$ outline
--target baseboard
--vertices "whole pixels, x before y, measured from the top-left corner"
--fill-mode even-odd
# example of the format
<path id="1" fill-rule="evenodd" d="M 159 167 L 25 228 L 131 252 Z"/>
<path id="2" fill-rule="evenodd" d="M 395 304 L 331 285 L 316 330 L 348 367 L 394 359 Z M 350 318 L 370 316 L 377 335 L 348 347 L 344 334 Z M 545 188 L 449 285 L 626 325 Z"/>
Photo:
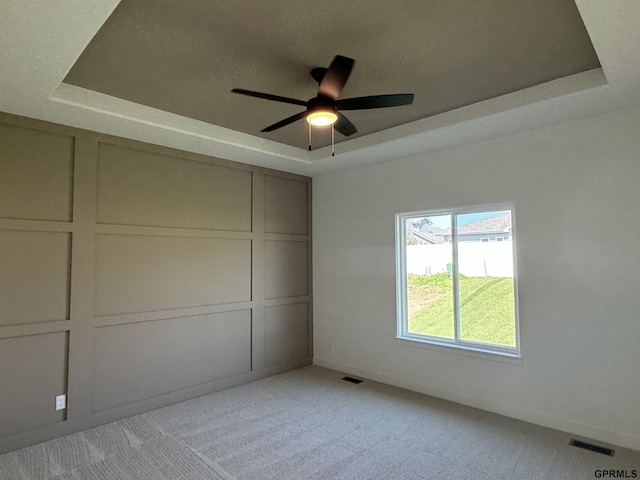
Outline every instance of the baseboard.
<path id="1" fill-rule="evenodd" d="M 400 388 L 409 390 L 487 411 L 501 415 L 561 431 L 613 445 L 640 451 L 640 437 L 620 433 L 575 421 L 502 403 L 482 399 L 442 389 L 438 389 L 391 375 L 318 357 L 313 357 L 313 364 Z"/>

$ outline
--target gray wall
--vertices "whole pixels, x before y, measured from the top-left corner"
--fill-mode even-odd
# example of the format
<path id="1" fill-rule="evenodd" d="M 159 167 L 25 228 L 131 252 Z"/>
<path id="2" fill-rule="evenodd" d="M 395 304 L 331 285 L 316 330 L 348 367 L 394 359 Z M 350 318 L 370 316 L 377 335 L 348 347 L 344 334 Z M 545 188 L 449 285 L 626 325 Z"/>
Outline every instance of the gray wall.
<path id="1" fill-rule="evenodd" d="M 640 450 L 640 318 L 640 257 L 638 250 L 640 235 L 640 109 L 636 108 L 407 158 L 314 178 L 314 363 L 604 441 Z M 522 359 L 521 365 L 464 355 L 456 351 L 411 346 L 395 340 L 396 322 L 394 213 L 497 203 L 514 201 Z"/>
<path id="2" fill-rule="evenodd" d="M 2 114 L 0 118 L 0 391 L 0 452 L 5 451 L 311 363 L 310 215 L 311 183 L 307 178 Z M 55 396 L 67 393 L 67 410 L 55 411 Z"/>

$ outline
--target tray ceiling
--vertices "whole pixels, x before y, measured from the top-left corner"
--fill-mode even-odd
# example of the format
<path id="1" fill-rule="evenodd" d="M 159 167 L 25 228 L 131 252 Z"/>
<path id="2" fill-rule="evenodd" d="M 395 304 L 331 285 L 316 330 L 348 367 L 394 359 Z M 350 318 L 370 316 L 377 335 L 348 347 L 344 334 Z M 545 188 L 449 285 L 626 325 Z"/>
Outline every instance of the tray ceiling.
<path id="1" fill-rule="evenodd" d="M 311 2 L 284 0 L 265 2 L 246 0 L 231 2 L 209 1 L 67 0 L 63 2 L 0 1 L 0 111 L 221 158 L 308 175 L 314 175 L 415 155 L 429 161 L 429 152 L 640 106 L 640 3 L 636 0 L 597 1 L 589 0 L 466 1 L 462 0 Z M 294 107 L 229 93 L 236 87 L 307 99 L 315 93 L 316 85 L 308 73 L 313 66 L 326 66 L 337 53 L 357 59 L 343 97 L 410 91 L 416 94 L 414 106 L 348 113 L 361 132 L 347 140 L 337 135 L 336 156 L 332 158 L 326 132 L 314 134 L 315 151 L 306 151 L 307 132 L 303 121 L 275 133 L 261 135 L 258 130 L 297 111 Z"/>
<path id="2" fill-rule="evenodd" d="M 336 54 L 352 57 L 357 63 L 340 98 L 391 93 L 415 93 L 415 102 L 410 106 L 345 113 L 360 131 L 347 139 L 336 132 L 336 143 L 379 132 L 600 67 L 599 60 L 573 0 L 528 0 L 520 3 L 509 0 L 400 0 L 392 2 L 379 0 L 309 2 L 297 0 L 262 1 L 248 0 L 235 2 L 202 0 L 122 0 L 76 61 L 64 79 L 65 83 L 178 115 L 306 150 L 308 139 L 304 120 L 270 133 L 260 133 L 261 128 L 301 111 L 302 107 L 232 94 L 230 89 L 237 87 L 307 100 L 316 94 L 317 84 L 308 73 L 313 67 L 327 66 Z M 313 148 L 328 145 L 329 131 L 314 129 Z"/>

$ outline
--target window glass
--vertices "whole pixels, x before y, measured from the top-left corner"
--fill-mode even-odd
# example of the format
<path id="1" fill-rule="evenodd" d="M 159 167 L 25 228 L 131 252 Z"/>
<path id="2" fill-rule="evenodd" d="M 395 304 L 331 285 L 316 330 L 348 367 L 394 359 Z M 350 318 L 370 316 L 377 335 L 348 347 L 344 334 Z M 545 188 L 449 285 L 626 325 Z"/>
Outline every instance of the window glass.
<path id="1" fill-rule="evenodd" d="M 499 209 L 471 210 L 456 209 L 449 212 L 426 212 L 398 215 L 398 269 L 399 301 L 398 337 L 473 348 L 479 346 L 484 350 L 518 354 L 516 289 L 513 240 L 512 207 Z"/>
<path id="2" fill-rule="evenodd" d="M 441 215 L 429 217 L 413 217 L 406 220 L 407 228 L 406 243 L 408 331 L 412 333 L 454 339 L 454 313 L 452 268 L 453 264 L 452 244 L 445 241 L 447 235 L 450 235 L 452 215 Z"/>

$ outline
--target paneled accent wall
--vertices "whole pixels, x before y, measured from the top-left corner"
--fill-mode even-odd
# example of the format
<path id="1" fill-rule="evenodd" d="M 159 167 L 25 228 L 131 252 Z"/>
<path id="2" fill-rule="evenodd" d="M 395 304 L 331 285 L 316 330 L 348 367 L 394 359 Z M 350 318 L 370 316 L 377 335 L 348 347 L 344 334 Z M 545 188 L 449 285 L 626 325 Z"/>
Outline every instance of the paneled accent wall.
<path id="1" fill-rule="evenodd" d="M 308 178 L 8 115 L 0 114 L 0 381 L 0 453 L 311 363 L 311 182 Z M 55 398 L 67 394 L 67 409 L 55 410 Z"/>

